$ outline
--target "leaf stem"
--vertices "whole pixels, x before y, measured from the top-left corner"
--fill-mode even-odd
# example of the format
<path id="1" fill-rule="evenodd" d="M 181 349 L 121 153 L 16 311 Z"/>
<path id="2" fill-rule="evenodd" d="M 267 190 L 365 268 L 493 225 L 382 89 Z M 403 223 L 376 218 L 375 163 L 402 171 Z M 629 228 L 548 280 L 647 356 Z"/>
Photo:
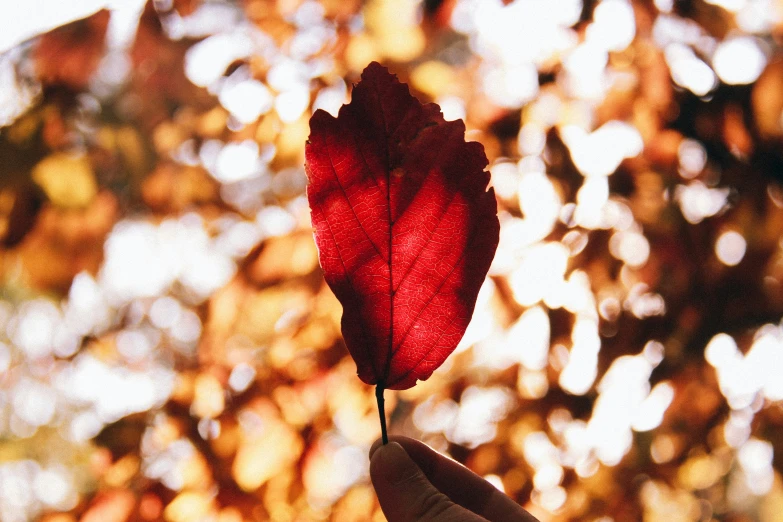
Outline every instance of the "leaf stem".
<path id="1" fill-rule="evenodd" d="M 382 441 L 384 445 L 388 443 L 387 427 L 386 423 L 385 408 L 385 403 L 383 394 L 385 389 L 381 383 L 376 386 L 376 396 L 378 407 L 381 427 L 382 437 Z"/>

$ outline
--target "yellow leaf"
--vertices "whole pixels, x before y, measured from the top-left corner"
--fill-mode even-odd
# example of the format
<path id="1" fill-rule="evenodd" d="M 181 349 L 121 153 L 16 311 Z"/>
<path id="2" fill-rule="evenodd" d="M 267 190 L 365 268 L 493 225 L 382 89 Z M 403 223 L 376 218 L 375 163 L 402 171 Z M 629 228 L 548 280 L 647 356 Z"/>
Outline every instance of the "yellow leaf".
<path id="1" fill-rule="evenodd" d="M 205 493 L 193 492 L 183 492 L 176 497 L 164 510 L 164 516 L 167 521 L 172 522 L 188 522 L 196 520 L 205 520 L 208 514 L 214 511 L 214 502 L 212 498 Z"/>
<path id="2" fill-rule="evenodd" d="M 298 433 L 287 424 L 276 417 L 271 408 L 267 406 L 248 415 L 258 415 L 258 431 L 244 434 L 244 439 L 238 450 L 233 466 L 232 473 L 238 485 L 246 491 L 253 491 L 295 463 L 300 457 L 303 447 L 303 443 Z"/>
<path id="3" fill-rule="evenodd" d="M 416 67 L 411 74 L 411 83 L 419 90 L 434 98 L 442 94 L 447 93 L 449 88 L 454 85 L 455 79 L 455 75 L 453 69 L 448 65 L 440 61 L 432 60 L 423 63 Z"/>
<path id="4" fill-rule="evenodd" d="M 350 40 L 347 46 L 346 53 L 346 60 L 350 69 L 354 71 L 360 71 L 370 62 L 379 58 L 378 52 L 375 45 L 374 39 L 369 35 L 365 33 L 359 33 Z"/>
<path id="5" fill-rule="evenodd" d="M 82 155 L 74 155 L 66 153 L 55 153 L 40 161 L 33 169 L 32 178 L 43 190 L 51 202 L 58 206 L 68 208 L 85 208 L 97 194 L 97 186 L 91 166 L 87 158 Z"/>
<path id="6" fill-rule="evenodd" d="M 192 414 L 204 418 L 214 418 L 221 414 L 225 407 L 224 391 L 222 386 L 215 376 L 205 373 L 203 373 L 196 378 L 195 385 L 195 397 L 191 409 Z"/>

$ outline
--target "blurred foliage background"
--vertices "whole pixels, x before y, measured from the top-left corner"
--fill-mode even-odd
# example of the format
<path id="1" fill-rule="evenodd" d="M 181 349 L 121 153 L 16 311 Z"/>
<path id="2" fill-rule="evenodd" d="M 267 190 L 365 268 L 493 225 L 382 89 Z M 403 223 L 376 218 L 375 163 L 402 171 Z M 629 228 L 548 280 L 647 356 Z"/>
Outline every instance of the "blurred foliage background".
<path id="1" fill-rule="evenodd" d="M 411 390 L 386 394 L 391 432 L 419 438 L 490 480 L 544 521 L 782 521 L 783 505 L 783 4 L 780 0 L 242 0 L 93 0 L 81 2 L 6 2 L 0 9 L 0 426 L 0 519 L 4 522 L 249 521 L 383 520 L 368 479 L 367 450 L 380 431 L 372 389 L 360 382 L 339 334 L 340 308 L 320 276 L 304 193 L 303 150 L 310 114 L 319 107 L 335 114 L 368 61 L 379 60 L 399 75 L 420 99 L 438 101 L 448 119 L 465 118 L 468 138 L 485 144 L 500 207 L 501 243 L 466 337 L 441 369 Z"/>

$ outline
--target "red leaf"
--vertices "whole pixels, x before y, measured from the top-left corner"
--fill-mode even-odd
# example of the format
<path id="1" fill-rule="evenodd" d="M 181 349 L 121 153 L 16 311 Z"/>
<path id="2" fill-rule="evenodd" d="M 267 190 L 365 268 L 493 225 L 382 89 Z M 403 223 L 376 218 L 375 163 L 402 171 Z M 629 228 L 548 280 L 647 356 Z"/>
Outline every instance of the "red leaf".
<path id="1" fill-rule="evenodd" d="M 310 119 L 311 132 L 306 148 L 307 191 L 320 261 L 327 282 L 343 306 L 342 333 L 363 382 L 389 389 L 405 389 L 428 377 L 457 346 L 470 320 L 477 295 L 498 245 L 499 228 L 494 190 L 487 188 L 489 173 L 483 170 L 488 163 L 481 144 L 464 141 L 465 126 L 461 120 L 446 122 L 436 104 L 423 105 L 386 69 L 374 61 L 365 69 L 349 104 L 342 106 L 337 119 L 320 109 Z"/>

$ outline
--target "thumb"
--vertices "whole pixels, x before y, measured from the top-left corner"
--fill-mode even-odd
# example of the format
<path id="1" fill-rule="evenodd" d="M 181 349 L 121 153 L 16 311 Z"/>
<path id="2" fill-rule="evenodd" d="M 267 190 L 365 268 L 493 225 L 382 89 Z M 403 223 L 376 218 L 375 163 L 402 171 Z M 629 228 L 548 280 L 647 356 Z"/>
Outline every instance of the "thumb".
<path id="1" fill-rule="evenodd" d="M 370 472 L 372 481 L 382 509 L 389 522 L 421 522 L 450 521 L 469 522 L 486 520 L 457 505 L 432 485 L 423 472 L 398 443 L 392 442 L 377 448 L 371 456 Z"/>

